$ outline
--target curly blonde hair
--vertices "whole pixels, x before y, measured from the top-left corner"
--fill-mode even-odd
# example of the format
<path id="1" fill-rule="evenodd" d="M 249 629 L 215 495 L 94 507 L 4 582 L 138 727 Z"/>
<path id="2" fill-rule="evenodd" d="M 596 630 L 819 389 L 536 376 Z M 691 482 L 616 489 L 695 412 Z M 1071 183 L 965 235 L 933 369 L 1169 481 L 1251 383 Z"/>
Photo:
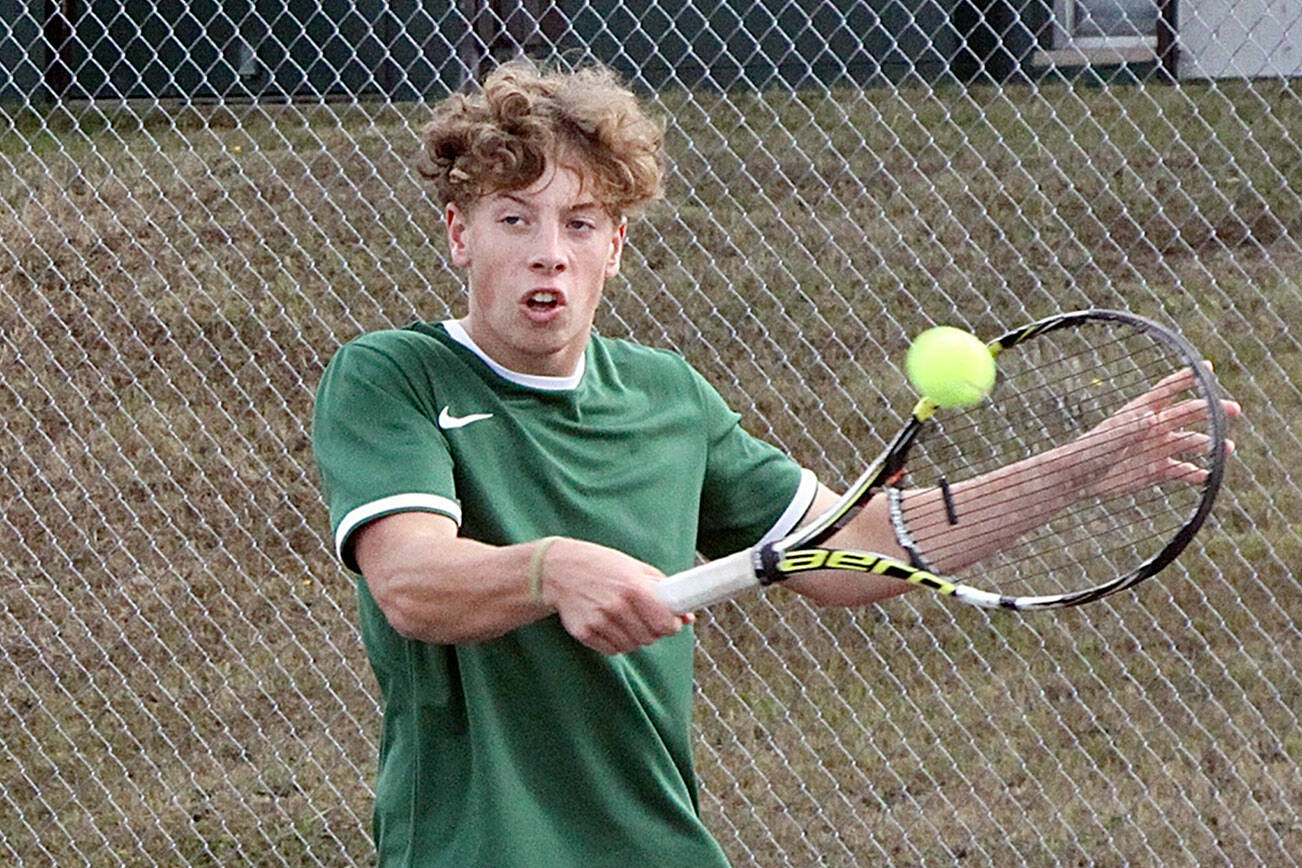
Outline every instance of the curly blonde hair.
<path id="1" fill-rule="evenodd" d="M 663 126 L 645 114 L 634 94 L 607 68 L 595 66 L 572 72 L 543 71 L 528 61 L 514 61 L 492 71 L 476 94 L 453 94 L 435 107 L 433 119 L 421 129 L 422 152 L 416 169 L 431 182 L 438 200 L 467 210 L 484 195 L 527 188 L 541 177 L 550 160 L 576 164 L 595 199 L 617 220 L 663 195 Z"/>

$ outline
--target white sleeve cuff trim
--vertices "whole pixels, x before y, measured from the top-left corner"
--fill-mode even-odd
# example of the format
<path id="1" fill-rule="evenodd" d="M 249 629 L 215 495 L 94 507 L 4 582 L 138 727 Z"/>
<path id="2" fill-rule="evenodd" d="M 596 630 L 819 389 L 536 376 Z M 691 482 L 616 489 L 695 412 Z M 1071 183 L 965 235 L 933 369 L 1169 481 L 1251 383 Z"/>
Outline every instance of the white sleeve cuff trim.
<path id="1" fill-rule="evenodd" d="M 351 560 L 344 557 L 345 546 L 351 534 L 362 525 L 376 518 L 393 513 L 411 511 L 426 511 L 435 512 L 448 516 L 459 526 L 463 517 L 460 506 L 455 500 L 438 495 L 421 493 L 410 493 L 384 497 L 355 508 L 344 516 L 335 532 L 335 550 L 340 560 L 351 567 Z"/>
<path id="2" fill-rule="evenodd" d="M 776 522 L 763 537 L 758 544 L 760 545 L 777 540 L 792 532 L 811 507 L 818 489 L 818 481 L 813 472 L 802 468 L 800 481 L 797 491 L 786 509 Z"/>

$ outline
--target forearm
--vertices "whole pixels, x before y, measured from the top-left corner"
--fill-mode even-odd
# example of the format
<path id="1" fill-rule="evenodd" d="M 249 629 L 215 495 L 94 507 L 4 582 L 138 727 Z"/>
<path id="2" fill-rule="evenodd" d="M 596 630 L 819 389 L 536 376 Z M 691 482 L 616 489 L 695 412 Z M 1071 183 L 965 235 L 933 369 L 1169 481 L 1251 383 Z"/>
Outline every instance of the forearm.
<path id="1" fill-rule="evenodd" d="M 402 534 L 387 534 L 382 526 L 358 541 L 358 557 L 372 595 L 395 630 L 409 638 L 446 645 L 489 640 L 546 616 L 552 609 L 534 599 L 529 587 L 528 574 L 536 543 L 498 547 L 417 527 L 407 527 Z"/>
<path id="2" fill-rule="evenodd" d="M 940 486 L 910 489 L 901 495 L 903 526 L 910 543 L 932 571 L 950 574 L 983 560 L 1058 517 L 1083 499 L 1118 497 L 1158 483 L 1203 484 L 1210 472 L 1202 463 L 1183 459 L 1207 450 L 1211 440 L 1200 428 L 1210 409 L 1203 400 L 1177 400 L 1180 393 L 1191 388 L 1192 375 L 1186 369 L 1170 375 L 1081 436 L 1032 457 L 951 486 L 947 494 Z M 806 573 L 783 584 L 825 604 L 856 605 L 880 600 L 912 588 L 912 583 L 839 570 Z M 903 561 L 911 557 L 898 541 L 887 497 L 878 495 L 828 544 L 833 547 L 865 550 Z M 822 486 L 810 513 L 819 516 L 837 502 L 836 494 Z M 1220 408 L 1228 419 L 1240 415 L 1241 407 L 1234 401 L 1223 401 Z M 1233 442 L 1225 441 L 1226 455 L 1233 451 Z"/>
<path id="3" fill-rule="evenodd" d="M 819 570 L 788 579 L 782 585 L 811 599 L 820 605 L 839 606 L 857 606 L 872 603 L 898 595 L 913 588 L 911 584 L 884 576 L 840 570 Z M 910 556 L 897 542 L 890 523 L 886 497 L 874 497 L 852 521 L 829 541 L 830 546 L 864 550 L 906 562 Z M 821 485 L 810 512 L 811 518 L 820 515 L 837 502 L 838 494 Z"/>
<path id="4" fill-rule="evenodd" d="M 1088 493 L 1092 478 L 1102 471 L 1074 456 L 1074 444 L 1068 444 L 949 487 L 948 498 L 940 486 L 907 490 L 901 494 L 901 508 L 908 537 L 931 571 L 949 575 L 1003 550 L 1034 529 L 1041 527 Z"/>
<path id="5" fill-rule="evenodd" d="M 606 546 L 565 537 L 544 548 L 541 541 L 498 547 L 459 537 L 451 519 L 426 513 L 402 513 L 379 519 L 359 532 L 354 554 L 374 598 L 393 628 L 406 637 L 441 644 L 463 644 L 495 638 L 555 612 L 566 630 L 579 641 L 604 654 L 627 652 L 675 633 L 692 620 L 690 615 L 680 616 L 668 609 L 656 596 L 654 586 L 664 575 L 653 567 Z"/>
<path id="6" fill-rule="evenodd" d="M 1211 440 L 1200 428 L 1210 408 L 1202 400 L 1177 400 L 1178 395 L 1191 386 L 1191 375 L 1186 369 L 1171 375 L 1081 436 L 1035 455 L 951 487 L 948 511 L 940 488 L 905 492 L 903 510 L 908 532 L 932 570 L 948 574 L 983 560 L 1053 520 L 1083 500 L 1113 498 L 1161 483 L 1199 484 L 1208 477 L 1206 468 L 1183 458 L 1206 450 Z M 1225 400 L 1221 410 L 1230 418 L 1240 414 L 1239 404 Z M 1227 454 L 1234 444 L 1226 441 Z"/>
<path id="7" fill-rule="evenodd" d="M 1046 453 L 951 487 L 948 506 L 940 487 L 910 489 L 901 495 L 907 503 L 910 535 L 933 571 L 949 573 L 985 559 L 1047 521 L 1073 501 L 1083 483 L 1060 454 Z M 912 584 L 882 576 L 827 570 L 787 580 L 786 585 L 824 605 L 862 605 L 895 596 L 913 588 Z M 885 493 L 874 497 L 852 521 L 826 544 L 834 547 L 865 550 L 907 563 L 912 558 L 897 538 Z M 816 515 L 831 507 L 838 495 L 823 488 L 811 512 Z M 950 523 L 951 512 L 959 521 Z"/>

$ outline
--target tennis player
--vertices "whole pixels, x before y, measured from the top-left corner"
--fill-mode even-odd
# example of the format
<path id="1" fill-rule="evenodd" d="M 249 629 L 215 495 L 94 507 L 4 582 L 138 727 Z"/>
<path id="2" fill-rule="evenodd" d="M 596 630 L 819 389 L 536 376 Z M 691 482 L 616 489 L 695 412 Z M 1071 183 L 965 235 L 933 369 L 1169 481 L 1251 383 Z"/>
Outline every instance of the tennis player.
<path id="1" fill-rule="evenodd" d="M 697 552 L 713 558 L 791 531 L 807 513 L 827 508 L 836 497 L 785 454 L 748 434 L 715 390 L 677 355 L 593 334 L 594 313 L 606 283 L 619 271 L 630 216 L 662 195 L 662 131 L 611 73 L 597 68 L 561 75 L 518 64 L 498 68 L 472 96 L 449 96 L 423 131 L 423 170 L 444 210 L 450 259 L 467 277 L 469 294 L 464 317 L 364 335 L 339 350 L 320 384 L 312 434 L 339 557 L 357 578 L 362 637 L 384 698 L 374 824 L 381 866 L 704 866 L 725 864 L 724 854 L 700 820 L 691 748 L 693 617 L 668 610 L 653 593 L 657 579 L 692 566 Z M 899 593 L 908 586 L 890 579 L 829 574 L 788 583 L 822 603 L 863 604 Z M 854 545 L 905 558 L 875 501 L 845 532 Z"/>

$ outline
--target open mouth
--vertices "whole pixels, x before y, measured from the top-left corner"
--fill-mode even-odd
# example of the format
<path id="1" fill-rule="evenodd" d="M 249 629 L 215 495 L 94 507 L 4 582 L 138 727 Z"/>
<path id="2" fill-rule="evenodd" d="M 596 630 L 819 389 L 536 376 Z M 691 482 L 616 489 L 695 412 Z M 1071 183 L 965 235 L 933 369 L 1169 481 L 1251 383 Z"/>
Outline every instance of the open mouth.
<path id="1" fill-rule="evenodd" d="M 540 290 L 529 294 L 525 300 L 526 307 L 532 311 L 539 312 L 546 312 L 558 308 L 562 302 L 560 294 L 554 291 Z"/>

